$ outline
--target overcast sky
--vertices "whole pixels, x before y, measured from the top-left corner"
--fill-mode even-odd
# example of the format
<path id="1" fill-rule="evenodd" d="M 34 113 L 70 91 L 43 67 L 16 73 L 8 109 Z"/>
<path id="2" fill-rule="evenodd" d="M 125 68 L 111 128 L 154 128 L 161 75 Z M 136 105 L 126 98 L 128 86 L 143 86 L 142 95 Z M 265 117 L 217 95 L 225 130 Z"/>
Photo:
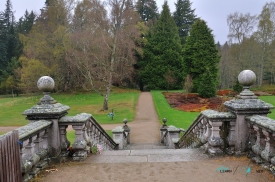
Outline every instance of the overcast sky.
<path id="1" fill-rule="evenodd" d="M 237 11 L 243 13 L 249 13 L 252 15 L 257 15 L 261 13 L 262 8 L 266 2 L 270 2 L 270 0 L 189 0 L 193 3 L 191 8 L 196 9 L 195 14 L 199 17 L 203 19 L 207 22 L 209 27 L 213 30 L 213 34 L 216 42 L 218 41 L 223 45 L 227 39 L 228 29 L 226 20 L 228 15 Z M 28 9 L 28 11 L 35 10 L 33 11 L 39 13 L 41 9 L 44 5 L 45 0 L 11 0 L 15 14 L 16 19 L 24 15 L 25 10 Z M 178 0 L 168 0 L 169 7 L 172 13 L 175 9 L 174 3 Z M 0 0 L 0 11 L 3 11 L 5 8 L 6 0 Z M 160 11 L 162 10 L 162 6 L 165 0 L 156 0 Z"/>

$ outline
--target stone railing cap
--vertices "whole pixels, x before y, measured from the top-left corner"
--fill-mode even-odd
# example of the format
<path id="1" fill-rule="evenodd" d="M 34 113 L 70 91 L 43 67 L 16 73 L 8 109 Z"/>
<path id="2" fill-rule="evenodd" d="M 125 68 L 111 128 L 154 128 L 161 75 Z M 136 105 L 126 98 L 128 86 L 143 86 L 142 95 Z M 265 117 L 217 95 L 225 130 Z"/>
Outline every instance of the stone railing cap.
<path id="1" fill-rule="evenodd" d="M 19 139 L 21 139 L 25 138 L 29 135 L 33 134 L 46 127 L 51 125 L 52 123 L 52 121 L 43 120 L 39 120 L 39 121 L 34 122 L 26 125 L 22 127 L 15 129 L 18 130 L 19 135 Z"/>
<path id="2" fill-rule="evenodd" d="M 124 130 L 122 126 L 118 126 L 112 130 L 112 133 L 116 133 L 117 131 L 117 133 L 122 132 L 124 132 Z"/>
<path id="3" fill-rule="evenodd" d="M 260 110 L 260 109 L 264 110 L 269 109 L 273 109 L 274 107 L 273 105 L 265 102 L 259 99 L 233 99 L 229 101 L 226 101 L 224 104 L 224 105 L 229 108 L 237 110 L 248 110 L 246 109 L 255 110 Z"/>
<path id="4" fill-rule="evenodd" d="M 246 119 L 253 123 L 254 123 L 265 128 L 272 130 L 274 133 L 275 131 L 275 120 L 271 119 L 270 118 L 258 115 L 254 115 L 252 116 L 247 116 Z"/>
<path id="5" fill-rule="evenodd" d="M 59 123 L 63 123 L 64 122 L 68 123 L 79 122 L 85 122 L 89 119 L 90 119 L 92 115 L 87 113 L 82 113 L 78 114 L 74 116 L 65 116 L 61 118 L 60 117 Z"/>
<path id="6" fill-rule="evenodd" d="M 180 131 L 180 129 L 172 125 L 170 125 L 169 127 L 168 125 L 167 131 L 171 132 L 174 131 L 178 131 L 176 132 Z"/>
<path id="7" fill-rule="evenodd" d="M 222 118 L 229 119 L 234 119 L 236 118 L 235 114 L 234 114 L 230 112 L 220 112 L 213 110 L 212 110 L 208 109 L 210 110 L 205 110 L 201 112 L 203 116 L 207 117 L 205 118 L 214 119 L 224 119 Z"/>
<path id="8" fill-rule="evenodd" d="M 50 104 L 36 105 L 34 106 L 30 109 L 25 110 L 22 114 L 25 115 L 42 115 L 40 116 L 47 115 L 58 115 L 68 111 L 71 108 L 68 106 L 66 106 L 59 103 L 55 103 L 57 104 Z"/>

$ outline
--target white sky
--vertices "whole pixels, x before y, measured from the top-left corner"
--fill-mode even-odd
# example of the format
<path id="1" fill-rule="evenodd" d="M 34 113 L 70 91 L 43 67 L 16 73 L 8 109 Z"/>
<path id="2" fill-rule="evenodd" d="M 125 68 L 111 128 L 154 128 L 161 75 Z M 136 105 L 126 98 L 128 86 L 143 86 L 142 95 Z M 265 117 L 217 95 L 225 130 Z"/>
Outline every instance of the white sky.
<path id="1" fill-rule="evenodd" d="M 249 13 L 252 15 L 257 15 L 261 13 L 262 8 L 266 2 L 275 1 L 273 0 L 190 0 L 190 2 L 193 2 L 192 9 L 196 9 L 195 14 L 199 17 L 205 20 L 208 24 L 209 28 L 211 28 L 215 37 L 215 42 L 219 41 L 223 45 L 227 39 L 228 29 L 226 20 L 228 15 L 237 11 L 243 13 Z M 15 15 L 16 19 L 24 15 L 25 10 L 28 9 L 28 11 L 34 10 L 34 12 L 40 13 L 40 10 L 44 5 L 45 0 L 11 0 L 13 7 L 13 11 L 15 11 Z M 171 11 L 175 11 L 174 3 L 178 0 L 167 0 Z M 5 8 L 6 0 L 0 0 L 0 11 L 3 11 Z M 160 12 L 162 10 L 162 6 L 165 0 L 156 0 Z"/>

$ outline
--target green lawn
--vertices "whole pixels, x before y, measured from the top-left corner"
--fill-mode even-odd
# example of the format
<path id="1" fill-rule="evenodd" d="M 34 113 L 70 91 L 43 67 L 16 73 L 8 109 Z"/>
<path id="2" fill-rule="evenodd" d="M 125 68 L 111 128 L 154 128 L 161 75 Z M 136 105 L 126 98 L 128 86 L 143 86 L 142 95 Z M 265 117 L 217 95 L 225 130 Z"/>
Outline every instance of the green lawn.
<path id="1" fill-rule="evenodd" d="M 102 124 L 109 123 L 122 123 L 123 119 L 127 118 L 129 122 L 133 120 L 136 110 L 135 108 L 139 93 L 140 92 L 136 90 L 116 89 L 110 94 L 109 101 L 109 111 L 102 111 L 104 97 L 96 93 L 67 94 L 50 94 L 54 99 L 61 104 L 69 106 L 70 108 L 68 116 L 72 116 L 83 112 L 90 113 L 94 116 L 97 121 Z M 37 104 L 43 95 L 41 94 L 37 96 L 23 96 L 6 98 L 0 97 L 0 126 L 21 126 L 25 125 L 29 123 L 22 114 L 24 110 L 28 109 Z M 115 115 L 113 121 L 108 115 L 113 109 Z"/>
<path id="2" fill-rule="evenodd" d="M 166 118 L 167 120 L 167 125 L 173 125 L 179 128 L 187 129 L 190 125 L 195 119 L 199 114 L 199 112 L 186 112 L 178 110 L 171 108 L 167 101 L 162 93 L 164 91 L 156 90 L 155 91 L 151 91 L 156 109 L 157 112 L 159 117 L 159 121 L 160 121 L 162 125 L 162 118 Z"/>
<path id="3" fill-rule="evenodd" d="M 265 102 L 272 104 L 274 107 L 275 105 L 275 96 L 260 96 L 259 99 L 263 100 Z M 269 117 L 273 119 L 275 119 L 275 110 L 273 109 L 272 109 L 270 114 L 268 114 L 268 118 Z"/>

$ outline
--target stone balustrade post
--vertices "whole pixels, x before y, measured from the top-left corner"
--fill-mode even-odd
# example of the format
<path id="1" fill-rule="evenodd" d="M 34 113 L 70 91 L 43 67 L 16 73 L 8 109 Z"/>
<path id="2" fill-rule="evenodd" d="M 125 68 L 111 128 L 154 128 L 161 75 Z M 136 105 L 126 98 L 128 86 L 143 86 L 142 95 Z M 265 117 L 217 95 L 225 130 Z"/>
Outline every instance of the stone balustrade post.
<path id="1" fill-rule="evenodd" d="M 254 72 L 250 70 L 244 70 L 239 74 L 238 79 L 239 83 L 242 85 L 244 89 L 237 98 L 238 99 L 233 99 L 229 101 L 226 101 L 224 104 L 228 111 L 229 111 L 236 114 L 235 135 L 235 152 L 236 154 L 240 154 L 247 151 L 248 150 L 249 130 L 250 130 L 247 126 L 247 122 L 245 119 L 246 116 L 255 115 L 259 115 L 266 116 L 274 106 L 270 104 L 264 102 L 259 99 L 258 98 L 253 92 L 249 90 L 250 86 L 254 84 L 256 80 L 256 76 Z"/>
<path id="2" fill-rule="evenodd" d="M 48 130 L 48 145 L 49 155 L 52 159 L 58 161 L 56 162 L 60 162 L 61 147 L 61 143 L 59 126 L 58 121 L 61 117 L 65 116 L 70 108 L 61 104 L 56 102 L 50 95 L 50 93 L 53 89 L 55 84 L 53 79 L 51 77 L 47 76 L 43 76 L 38 80 L 37 85 L 39 89 L 43 91 L 44 95 L 45 96 L 41 98 L 39 103 L 31 108 L 24 111 L 22 115 L 26 115 L 26 118 L 32 123 L 36 122 L 40 120 L 45 120 L 52 121 L 52 125 Z"/>

